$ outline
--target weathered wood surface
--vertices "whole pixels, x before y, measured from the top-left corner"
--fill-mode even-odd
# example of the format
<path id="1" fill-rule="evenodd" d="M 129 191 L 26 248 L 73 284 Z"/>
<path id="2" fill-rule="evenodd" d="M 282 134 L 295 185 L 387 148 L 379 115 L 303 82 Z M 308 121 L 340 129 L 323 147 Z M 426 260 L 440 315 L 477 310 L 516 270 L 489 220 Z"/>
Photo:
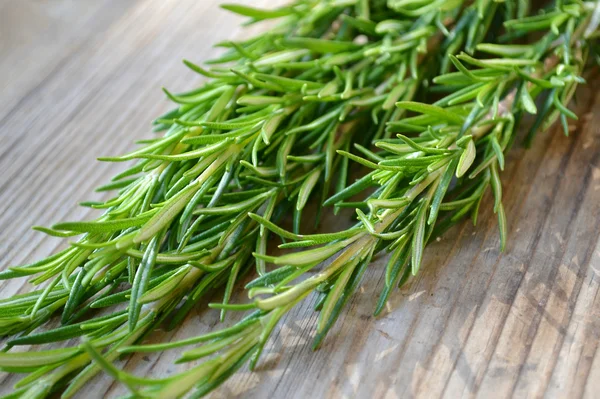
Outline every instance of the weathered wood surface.
<path id="1" fill-rule="evenodd" d="M 440 397 L 598 397 L 600 390 L 600 111 L 599 85 L 592 80 L 590 87 L 579 91 L 579 114 L 584 115 L 568 139 L 555 129 L 540 135 L 533 150 L 513 149 L 503 175 L 510 239 L 506 252 L 500 255 L 495 217 L 487 205 L 476 228 L 467 222 L 453 229 L 429 248 L 420 274 L 408 287 L 393 295 L 386 314 L 376 320 L 371 315 L 382 280 L 382 259 L 369 269 L 360 290 L 321 349 L 313 354 L 309 344 L 316 318 L 310 299 L 291 312 L 277 332 L 257 373 L 240 372 L 212 395 L 216 397 Z M 0 2 L 0 258 L 1 268 L 49 255 L 62 243 L 29 230 L 32 225 L 89 217 L 89 211 L 74 206 L 78 201 L 90 199 L 93 188 L 123 166 L 94 162 L 95 156 L 118 154 L 133 147 L 133 140 L 148 137 L 148 121 L 168 107 L 158 87 L 186 89 L 199 80 L 179 63 L 183 57 L 200 61 L 214 54 L 211 43 L 240 35 L 239 19 L 218 9 L 216 0 L 145 1 L 135 0 L 71 1 L 4 0 Z M 135 373 L 158 376 L 173 372 L 175 353 L 127 358 L 120 363 Z M 216 325 L 216 313 L 197 309 L 176 332 L 157 332 L 153 339 L 185 338 Z M 80 396 L 84 398 L 114 397 L 125 392 L 104 375 L 93 380 Z M 1 284 L 1 297 L 24 290 L 24 280 Z M 8 392 L 16 378 L 1 374 L 0 392 Z M 265 5 L 273 2 L 261 0 L 252 4 Z"/>

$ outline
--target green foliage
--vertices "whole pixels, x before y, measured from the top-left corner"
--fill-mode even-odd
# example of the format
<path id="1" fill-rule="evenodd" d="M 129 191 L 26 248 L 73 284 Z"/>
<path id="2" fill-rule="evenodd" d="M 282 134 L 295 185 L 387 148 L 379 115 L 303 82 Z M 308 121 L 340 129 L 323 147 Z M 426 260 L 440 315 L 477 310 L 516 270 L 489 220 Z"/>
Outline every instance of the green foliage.
<path id="1" fill-rule="evenodd" d="M 391 253 L 385 272 L 385 281 L 375 313 L 380 314 L 390 294 L 426 265 L 423 258 L 427 244 L 441 232 L 470 214 L 475 222 L 485 192 L 491 191 L 499 221 L 501 249 L 506 245 L 507 220 L 502 202 L 501 172 L 505 165 L 505 154 L 514 141 L 522 112 L 535 115 L 528 139 L 558 119 L 568 134 L 567 118 L 577 119 L 568 107 L 590 52 L 597 57 L 594 45 L 600 13 L 597 3 L 565 0 L 536 11 L 528 1 L 456 0 L 297 0 L 289 6 L 269 11 L 228 4 L 222 8 L 250 18 L 250 23 L 275 18 L 280 24 L 266 33 L 238 42 L 219 43 L 226 51 L 206 69 L 186 60 L 187 67 L 209 79 L 201 87 L 185 93 L 164 92 L 177 106 L 153 123 L 162 136 L 145 141 L 141 148 L 123 156 L 101 158 L 113 162 L 135 162 L 98 191 L 117 191 L 108 201 L 83 204 L 105 212 L 94 221 L 60 223 L 42 231 L 58 237 L 80 236 L 70 247 L 43 260 L 0 272 L 0 279 L 29 276 L 33 285 L 47 284 L 45 288 L 0 300 L 0 334 L 13 336 L 7 346 L 46 344 L 81 337 L 80 342 L 64 349 L 1 353 L 0 369 L 28 373 L 14 388 L 19 397 L 47 397 L 60 388 L 68 398 L 102 369 L 131 389 L 133 396 L 175 398 L 190 392 L 193 398 L 210 392 L 248 361 L 253 368 L 277 323 L 299 302 L 313 293 L 321 295 L 314 348 L 319 346 L 357 288 L 372 256 L 384 250 Z M 137 343 L 168 317 L 175 326 L 202 298 L 224 286 L 223 302 L 211 305 L 222 311 L 254 310 L 235 326 L 177 342 L 143 345 Z M 112 363 L 121 353 L 169 350 L 202 343 L 182 354 L 178 362 L 205 360 L 187 371 L 159 380 L 137 377 L 117 369 Z M 323 207 L 355 207 L 356 224 L 347 230 L 324 234 L 300 234 L 305 229 L 303 213 L 311 202 L 317 205 L 317 223 Z M 234 284 L 253 266 L 259 275 L 246 286 L 251 303 L 229 304 Z M 267 255 L 267 241 L 277 235 L 284 241 L 280 248 L 303 248 L 277 256 Z M 354 182 L 348 182 L 348 170 L 356 163 L 368 170 Z M 294 213 L 293 231 L 284 230 L 278 223 L 285 213 Z M 61 327 L 43 329 L 52 316 L 62 312 Z M 108 312 L 98 316 L 95 308 Z"/>

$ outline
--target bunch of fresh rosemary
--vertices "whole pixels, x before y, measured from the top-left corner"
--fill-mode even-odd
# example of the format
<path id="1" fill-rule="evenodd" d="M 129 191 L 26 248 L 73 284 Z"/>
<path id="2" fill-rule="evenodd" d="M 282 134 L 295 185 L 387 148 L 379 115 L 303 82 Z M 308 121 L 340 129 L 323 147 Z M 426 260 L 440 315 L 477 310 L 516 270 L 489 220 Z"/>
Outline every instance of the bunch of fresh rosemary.
<path id="1" fill-rule="evenodd" d="M 44 344 L 79 338 L 76 344 L 60 349 L 0 353 L 0 368 L 12 372 L 27 372 L 10 397 L 45 397 L 58 390 L 69 398 L 102 368 L 129 387 L 134 396 L 173 398 L 193 390 L 193 398 L 211 391 L 248 360 L 254 367 L 273 328 L 285 313 L 314 291 L 321 295 L 315 310 L 320 311 L 315 347 L 322 341 L 359 283 L 374 254 L 386 249 L 390 254 L 382 293 L 375 314 L 379 314 L 392 290 L 418 272 L 426 243 L 469 213 L 475 222 L 484 193 L 491 188 L 504 247 L 506 231 L 499 172 L 504 168 L 504 154 L 512 144 L 523 113 L 536 114 L 527 139 L 559 118 L 567 134 L 567 118 L 577 118 L 566 106 L 572 97 L 593 46 L 600 17 L 599 2 L 554 1 L 538 11 L 528 1 L 456 0 L 298 0 L 290 6 L 268 11 L 239 6 L 223 7 L 256 20 L 281 19 L 277 28 L 245 41 L 220 43 L 229 50 L 208 70 L 186 61 L 187 66 L 209 79 L 199 89 L 179 94 L 165 93 L 178 107 L 154 121 L 161 137 L 145 141 L 142 148 L 124 156 L 104 158 L 109 161 L 138 161 L 99 190 L 118 190 L 108 202 L 83 204 L 106 211 L 95 221 L 62 223 L 38 230 L 60 237 L 82 236 L 67 249 L 41 261 L 0 272 L 2 279 L 32 276 L 31 282 L 44 288 L 0 301 L 0 333 L 12 336 L 6 347 Z M 160 324 L 177 325 L 203 296 L 224 286 L 221 319 L 227 310 L 254 310 L 232 327 L 183 341 L 146 346 L 135 345 Z M 173 349 L 202 342 L 206 344 L 182 353 L 181 362 L 212 356 L 195 368 L 162 380 L 135 377 L 111 365 L 121 353 Z M 357 222 L 351 229 L 329 234 L 300 234 L 303 210 L 310 200 L 318 204 L 317 222 L 323 206 L 356 208 Z M 235 284 L 255 264 L 259 276 L 245 287 L 252 302 L 243 305 L 228 303 Z M 266 255 L 269 232 L 286 240 L 281 248 L 308 248 L 278 256 Z M 350 161 L 366 166 L 367 173 L 348 185 Z M 293 233 L 277 226 L 286 214 L 293 214 Z M 60 312 L 62 326 L 48 330 L 45 323 Z"/>

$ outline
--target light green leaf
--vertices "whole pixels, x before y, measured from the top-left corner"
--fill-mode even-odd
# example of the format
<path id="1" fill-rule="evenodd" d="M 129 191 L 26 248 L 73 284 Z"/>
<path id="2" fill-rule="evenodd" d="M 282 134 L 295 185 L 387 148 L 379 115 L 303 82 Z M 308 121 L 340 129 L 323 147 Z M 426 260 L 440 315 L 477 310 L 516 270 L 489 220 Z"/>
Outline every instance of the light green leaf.
<path id="1" fill-rule="evenodd" d="M 0 367 L 5 368 L 23 368 L 42 367 L 48 365 L 63 362 L 81 352 L 78 348 L 63 348 L 60 349 L 40 351 L 18 352 L 0 352 Z"/>
<path id="2" fill-rule="evenodd" d="M 396 102 L 396 106 L 399 108 L 421 113 L 427 115 L 440 119 L 440 122 L 449 122 L 453 124 L 462 125 L 464 119 L 460 116 L 454 113 L 448 111 L 440 107 L 428 104 L 409 101 Z"/>
<path id="3" fill-rule="evenodd" d="M 458 164 L 456 170 L 456 177 L 460 178 L 466 173 L 473 163 L 476 155 L 476 148 L 473 140 L 468 140 L 466 147 L 460 156 Z"/>

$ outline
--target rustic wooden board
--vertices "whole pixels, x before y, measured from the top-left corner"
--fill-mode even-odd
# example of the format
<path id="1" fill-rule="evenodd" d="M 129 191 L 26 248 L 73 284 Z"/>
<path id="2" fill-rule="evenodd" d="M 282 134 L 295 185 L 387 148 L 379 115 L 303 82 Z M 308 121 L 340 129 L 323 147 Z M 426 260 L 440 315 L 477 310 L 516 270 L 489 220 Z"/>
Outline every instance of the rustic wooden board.
<path id="1" fill-rule="evenodd" d="M 514 148 L 503 175 L 510 240 L 505 254 L 499 253 L 496 219 L 487 205 L 476 228 L 467 222 L 453 229 L 428 249 L 421 274 L 409 285 L 392 296 L 387 313 L 376 319 L 371 315 L 382 280 L 382 258 L 367 271 L 363 284 L 321 349 L 314 354 L 309 347 L 316 319 L 311 298 L 290 313 L 278 330 L 257 373 L 243 370 L 212 395 L 216 397 L 451 397 L 597 397 L 600 389 L 600 112 L 599 79 L 578 92 L 580 121 L 568 139 L 555 129 L 540 135 L 533 149 Z M 179 63 L 185 57 L 199 62 L 215 54 L 209 45 L 223 39 L 240 36 L 239 19 L 218 9 L 216 0 L 145 1 L 137 0 L 67 1 L 1 0 L 0 11 L 0 268 L 48 255 L 64 244 L 29 230 L 33 224 L 48 225 L 54 221 L 89 217 L 87 210 L 73 207 L 78 201 L 99 198 L 90 192 L 123 166 L 95 163 L 95 156 L 118 154 L 133 147 L 132 141 L 149 136 L 148 122 L 168 106 L 158 88 L 163 85 L 176 90 L 188 88 L 200 80 Z M 134 373 L 158 376 L 174 372 L 175 352 L 160 355 L 134 356 L 120 363 Z M 176 332 L 156 332 L 152 340 L 189 337 L 207 330 L 216 324 L 216 314 L 199 307 Z M 125 392 L 104 375 L 93 380 L 81 394 L 82 398 L 114 397 Z M 2 298 L 26 289 L 22 280 L 1 283 Z M 8 392 L 16 378 L 0 374 L 0 392 Z M 255 0 L 251 3 L 264 6 L 273 2 Z"/>

